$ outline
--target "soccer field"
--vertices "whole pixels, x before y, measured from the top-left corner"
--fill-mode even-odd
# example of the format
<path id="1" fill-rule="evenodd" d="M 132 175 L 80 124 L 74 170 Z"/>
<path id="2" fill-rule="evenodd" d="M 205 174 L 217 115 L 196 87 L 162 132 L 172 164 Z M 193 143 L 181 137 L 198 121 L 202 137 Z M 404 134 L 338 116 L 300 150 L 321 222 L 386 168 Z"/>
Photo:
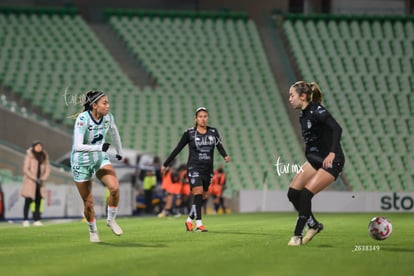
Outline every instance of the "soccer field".
<path id="1" fill-rule="evenodd" d="M 20 224 L 0 223 L 1 240 L 0 245 L 0 275 L 210 275 L 414 275 L 414 241 L 411 236 L 414 225 L 413 214 L 386 213 L 393 225 L 393 232 L 389 239 L 382 241 L 375 241 L 368 236 L 367 225 L 372 217 L 385 214 L 316 214 L 318 219 L 325 225 L 325 229 L 308 244 L 298 247 L 288 247 L 287 243 L 292 233 L 296 218 L 295 213 L 253 213 L 249 214 L 207 215 L 202 219 L 208 229 L 209 233 L 186 232 L 184 224 L 185 217 L 175 218 L 137 217 L 119 218 L 118 223 L 124 228 L 124 236 L 115 237 L 106 226 L 104 220 L 98 220 L 98 226 L 102 242 L 98 244 L 90 243 L 87 228 L 84 222 L 78 221 L 59 223 L 52 221 L 45 221 L 45 226 L 24 228 Z"/>

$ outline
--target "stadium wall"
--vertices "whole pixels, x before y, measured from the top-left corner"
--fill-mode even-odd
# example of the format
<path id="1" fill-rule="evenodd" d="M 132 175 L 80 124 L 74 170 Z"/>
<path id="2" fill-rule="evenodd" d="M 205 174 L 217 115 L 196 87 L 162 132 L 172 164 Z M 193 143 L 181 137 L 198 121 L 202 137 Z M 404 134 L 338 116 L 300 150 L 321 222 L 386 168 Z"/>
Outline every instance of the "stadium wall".
<path id="1" fill-rule="evenodd" d="M 383 212 L 414 212 L 414 192 L 407 193 L 397 192 L 354 192 L 322 191 L 313 198 L 312 205 L 313 211 L 320 212 Z M 267 191 L 257 190 L 253 191 L 242 190 L 239 194 L 239 212 L 253 212 L 266 211 L 289 212 L 294 210 L 286 195 L 286 191 Z"/>
<path id="2" fill-rule="evenodd" d="M 46 185 L 46 196 L 44 200 L 44 211 L 41 216 L 44 218 L 81 218 L 83 213 L 83 203 L 75 185 Z M 20 196 L 21 183 L 10 183 L 12 184 L 3 185 L 2 188 L 4 195 L 5 219 L 8 220 L 22 219 L 22 215 L 24 203 L 24 198 Z M 120 185 L 120 203 L 118 207 L 118 214 L 121 216 L 127 216 L 132 215 L 132 211 L 135 207 L 133 203 L 131 187 L 130 185 Z M 106 216 L 105 190 L 103 186 L 95 184 L 93 188 L 94 192 L 94 207 L 97 218 Z"/>
<path id="3" fill-rule="evenodd" d="M 6 109 L 0 107 L 0 139 L 9 143 L 25 149 L 31 146 L 32 142 L 35 140 L 41 140 L 44 144 L 46 150 L 49 154 L 51 161 L 70 151 L 72 142 L 72 137 L 71 135 L 53 127 L 49 126 L 47 122 L 39 121 L 28 117 L 24 117 Z"/>
<path id="4" fill-rule="evenodd" d="M 24 159 L 26 155 L 24 153 L 18 152 L 4 145 L 0 145 L 0 168 L 10 170 L 14 176 L 19 176 L 23 174 L 23 167 Z M 61 169 L 51 165 L 51 171 L 49 176 L 46 182 L 57 184 L 73 183 L 72 177 L 71 173 L 64 171 Z"/>

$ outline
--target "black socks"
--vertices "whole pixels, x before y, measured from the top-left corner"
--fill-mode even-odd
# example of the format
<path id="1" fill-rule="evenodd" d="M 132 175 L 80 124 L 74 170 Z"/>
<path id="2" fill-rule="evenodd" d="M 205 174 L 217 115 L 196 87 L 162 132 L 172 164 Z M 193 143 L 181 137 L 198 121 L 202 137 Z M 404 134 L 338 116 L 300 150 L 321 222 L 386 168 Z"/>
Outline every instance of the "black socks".
<path id="1" fill-rule="evenodd" d="M 299 216 L 296 225 L 294 235 L 297 236 L 301 236 L 303 232 L 305 226 L 312 213 L 311 210 L 311 200 L 314 194 L 305 188 L 300 192 L 299 205 Z"/>

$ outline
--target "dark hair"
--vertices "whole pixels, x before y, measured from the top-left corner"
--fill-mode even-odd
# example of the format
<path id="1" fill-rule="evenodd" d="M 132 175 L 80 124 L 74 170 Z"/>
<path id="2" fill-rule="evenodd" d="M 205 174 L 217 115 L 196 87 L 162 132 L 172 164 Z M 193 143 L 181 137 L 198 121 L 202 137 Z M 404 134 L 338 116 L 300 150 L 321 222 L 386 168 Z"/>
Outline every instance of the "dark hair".
<path id="1" fill-rule="evenodd" d="M 45 154 L 42 142 L 38 140 L 34 140 L 36 141 L 33 141 L 31 149 L 32 153 L 38 162 L 42 163 L 42 162 L 46 160 L 46 154 Z M 42 150 L 39 152 L 35 151 L 35 149 L 34 149 L 36 145 L 40 145 L 42 146 Z"/>
<path id="2" fill-rule="evenodd" d="M 36 145 L 40 144 L 43 148 L 43 143 L 39 140 L 34 140 L 32 143 L 32 147 L 33 149 Z"/>
<path id="3" fill-rule="evenodd" d="M 85 102 L 83 106 L 84 106 L 84 110 L 82 111 L 86 111 L 91 110 L 91 107 L 93 103 L 97 102 L 101 97 L 105 96 L 104 92 L 98 91 L 88 91 L 86 95 L 86 97 Z"/>
<path id="4" fill-rule="evenodd" d="M 315 82 L 308 83 L 304 81 L 298 81 L 292 85 L 296 90 L 299 95 L 306 94 L 307 96 L 307 101 L 310 102 L 321 103 L 323 98 L 322 93 L 317 83 Z"/>
<path id="5" fill-rule="evenodd" d="M 203 111 L 207 113 L 208 115 L 208 111 L 207 108 L 203 107 L 200 107 L 196 109 L 195 114 L 195 118 L 196 118 L 199 112 Z M 198 124 L 197 123 L 196 121 L 194 128 L 195 126 L 196 128 Z"/>
<path id="6" fill-rule="evenodd" d="M 200 111 L 204 111 L 208 113 L 208 112 L 207 108 L 203 107 L 198 107 L 195 112 L 195 116 L 197 116 L 197 115 Z"/>

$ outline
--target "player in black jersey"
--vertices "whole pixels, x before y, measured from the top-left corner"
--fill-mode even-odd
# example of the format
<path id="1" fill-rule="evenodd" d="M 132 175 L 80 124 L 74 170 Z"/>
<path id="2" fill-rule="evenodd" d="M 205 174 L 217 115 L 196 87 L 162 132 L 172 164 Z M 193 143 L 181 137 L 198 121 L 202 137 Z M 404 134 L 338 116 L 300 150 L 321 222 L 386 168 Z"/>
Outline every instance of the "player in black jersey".
<path id="1" fill-rule="evenodd" d="M 312 197 L 332 183 L 342 172 L 345 161 L 344 155 L 340 143 L 342 128 L 322 104 L 322 94 L 319 87 L 315 82 L 309 83 L 302 81 L 298 81 L 292 85 L 289 91 L 289 101 L 293 108 L 301 110 L 300 121 L 304 142 L 306 146 L 305 153 L 307 161 L 303 166 L 303 170 L 295 176 L 290 185 L 287 196 L 299 214 L 293 236 L 287 245 L 295 246 L 307 243 L 318 233 L 323 229 L 323 225 L 316 220 L 311 209 L 311 203 Z M 303 238 L 302 237 L 306 224 L 310 227 Z"/>
<path id="2" fill-rule="evenodd" d="M 170 163 L 181 151 L 188 143 L 189 149 L 189 153 L 187 165 L 188 175 L 191 190 L 194 197 L 194 203 L 189 213 L 189 215 L 185 224 L 187 231 L 193 231 L 193 220 L 196 219 L 196 231 L 203 232 L 207 231 L 202 223 L 202 214 L 201 212 L 203 200 L 207 198 L 208 194 L 208 190 L 213 173 L 214 150 L 215 146 L 226 162 L 230 162 L 230 158 L 227 154 L 223 146 L 217 129 L 207 126 L 208 120 L 208 110 L 204 107 L 198 107 L 195 113 L 195 127 L 187 129 L 182 136 L 178 144 L 166 160 L 161 169 L 163 174 Z"/>

